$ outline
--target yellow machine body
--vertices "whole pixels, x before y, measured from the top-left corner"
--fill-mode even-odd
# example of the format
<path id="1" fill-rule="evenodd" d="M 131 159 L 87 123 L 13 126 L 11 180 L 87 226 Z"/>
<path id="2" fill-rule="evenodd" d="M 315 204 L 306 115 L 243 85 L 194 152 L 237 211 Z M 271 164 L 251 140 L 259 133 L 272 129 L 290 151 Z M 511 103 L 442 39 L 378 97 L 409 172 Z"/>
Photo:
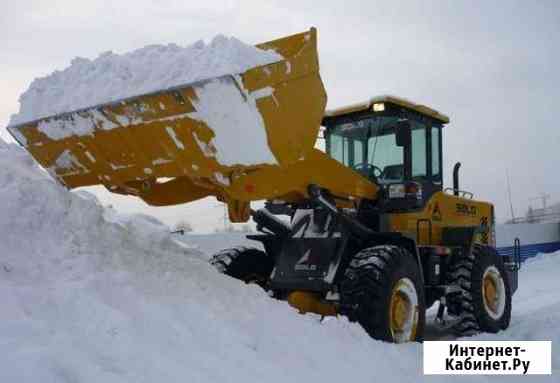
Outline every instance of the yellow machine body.
<path id="1" fill-rule="evenodd" d="M 298 310 L 298 312 L 302 314 L 309 313 L 313 313 L 324 316 L 337 316 L 337 309 L 334 304 L 323 301 L 319 295 L 315 293 L 306 291 L 293 291 L 288 294 L 287 300 L 290 305 Z"/>
<path id="2" fill-rule="evenodd" d="M 411 238 L 415 239 L 417 245 L 432 246 L 438 246 L 443 244 L 442 232 L 444 228 L 463 227 L 477 227 L 475 241 L 482 244 L 486 244 L 495 246 L 494 219 L 493 205 L 487 202 L 473 200 L 471 193 L 459 192 L 460 196 L 453 195 L 451 188 L 446 191 L 440 191 L 433 194 L 422 209 L 413 209 L 409 212 L 388 214 L 388 225 L 385 229 L 390 232 L 400 232 Z M 371 98 L 367 101 L 346 106 L 331 110 L 325 112 L 325 119 L 339 118 L 357 113 L 375 113 L 375 105 L 391 105 L 411 111 L 435 120 L 444 125 L 451 121 L 448 116 L 428 106 L 415 103 L 415 102 L 391 95 L 383 95 Z"/>
<path id="3" fill-rule="evenodd" d="M 333 195 L 346 198 L 336 201 L 341 206 L 350 206 L 363 198 L 375 200 L 378 186 L 363 176 L 314 148 L 323 118 L 369 109 L 377 102 L 393 103 L 447 123 L 448 117 L 428 107 L 392 96 L 385 96 L 325 113 L 326 95 L 319 72 L 316 29 L 257 45 L 260 49 L 272 49 L 281 55 L 285 60 L 250 69 L 243 73 L 186 85 L 8 127 L 10 132 L 52 176 L 68 188 L 103 185 L 112 192 L 137 196 L 149 204 L 159 206 L 180 204 L 211 196 L 227 203 L 231 222 L 243 222 L 249 219 L 249 201 L 278 198 L 288 202 L 297 202 L 307 197 L 307 185 L 314 184 L 327 188 Z M 272 88 L 270 96 L 253 99 L 265 126 L 268 145 L 276 160 L 277 164 L 225 165 L 218 161 L 213 143 L 216 133 L 208 125 L 196 118 L 197 89 L 212 81 L 224 80 L 233 82 L 247 102 L 251 102 L 251 95 Z M 390 229 L 414 236 L 419 232 L 418 244 L 438 244 L 441 239 L 441 229 L 446 226 L 476 226 L 491 220 L 491 205 L 439 192 L 434 195 L 422 211 L 390 215 Z M 41 124 L 58 124 L 61 129 L 79 124 L 92 124 L 91 133 L 82 135 L 74 134 L 53 140 L 40 130 Z M 479 234 L 482 242 L 493 241 L 493 233 Z M 431 221 L 431 241 L 428 223 L 417 228 L 418 219 Z M 245 128 L 232 123 L 231 130 Z"/>
<path id="4" fill-rule="evenodd" d="M 475 242 L 495 246 L 495 235 L 493 225 L 494 220 L 492 204 L 467 198 L 457 196 L 443 192 L 436 192 L 429 200 L 425 207 L 419 211 L 389 214 L 389 232 L 400 232 L 416 240 L 417 245 L 439 246 L 443 244 L 442 232 L 444 228 L 463 227 L 474 227 L 478 229 L 475 238 Z"/>
<path id="5" fill-rule="evenodd" d="M 212 196 L 227 204 L 231 222 L 246 222 L 250 216 L 250 202 L 258 200 L 280 200 L 288 204 L 309 200 L 308 187 L 312 185 L 327 189 L 336 208 L 359 208 L 362 201 L 368 204 L 386 198 L 372 177 L 366 176 L 315 148 L 321 125 L 329 121 L 384 111 L 386 106 L 401 108 L 421 115 L 443 125 L 449 122 L 449 118 L 435 110 L 394 96 L 375 97 L 365 102 L 325 112 L 327 98 L 319 72 L 316 29 L 257 45 L 261 49 L 273 50 L 282 56 L 282 60 L 266 65 L 252 68 L 243 73 L 222 76 L 21 124 L 7 127 L 11 134 L 56 180 L 69 189 L 103 184 L 111 192 L 136 196 L 151 205 L 159 206 L 180 204 Z M 401 233 L 419 247 L 434 246 L 433 251 L 446 250 L 444 230 L 454 228 L 474 233 L 474 242 L 495 246 L 493 208 L 491 204 L 437 190 L 427 199 L 409 209 L 389 210 L 382 214 L 383 232 Z M 274 160 L 249 164 L 224 162 L 220 152 L 224 148 L 215 144 L 219 134 L 233 138 L 253 121 L 265 130 L 266 144 Z M 289 304 L 302 313 L 313 312 L 324 316 L 338 314 L 341 308 L 332 301 L 328 301 L 315 289 L 301 287 L 306 281 L 284 289 Z M 250 108 L 249 120 L 232 118 L 224 97 L 214 97 L 202 108 L 201 91 L 212 84 L 226 87 L 243 108 Z M 396 329 L 403 326 L 408 302 L 396 299 L 389 313 Z M 218 130 L 202 116 L 207 108 L 224 121 L 232 121 L 225 135 L 222 124 Z M 238 150 L 253 151 L 252 142 L 237 141 Z M 66 134 L 53 135 L 44 130 L 45 126 Z M 441 191 L 441 179 L 435 188 Z M 286 283 L 287 279 L 274 282 Z"/>
<path id="6" fill-rule="evenodd" d="M 51 175 L 68 188 L 97 185 L 103 185 L 112 192 L 137 196 L 149 204 L 158 206 L 180 204 L 211 196 L 228 203 L 231 221 L 240 222 L 249 219 L 249 201 L 276 198 L 294 202 L 305 197 L 307 185 L 312 183 L 320 185 L 343 197 L 372 198 L 377 190 L 377 186 L 314 148 L 327 100 L 319 72 L 316 29 L 312 29 L 306 32 L 257 45 L 261 49 L 273 49 L 285 59 L 271 64 L 252 68 L 243 73 L 220 77 L 115 102 L 8 127 L 11 133 Z M 241 164 L 225 165 L 219 162 L 213 141 L 217 133 L 204 122 L 195 117 L 197 112 L 198 90 L 213 81 L 222 81 L 236 87 L 243 102 L 255 104 L 265 129 L 268 146 L 277 163 L 269 164 Z M 71 131 L 78 124 L 85 124 L 91 127 L 87 134 L 73 134 L 53 140 L 40 129 L 42 124 L 56 124 L 59 129 Z M 241 130 L 246 127 L 233 123 L 229 129 Z M 236 144 L 248 146 L 242 150 L 251 150 L 250 143 Z M 210 105 L 214 110 L 219 110 L 221 105 Z"/>

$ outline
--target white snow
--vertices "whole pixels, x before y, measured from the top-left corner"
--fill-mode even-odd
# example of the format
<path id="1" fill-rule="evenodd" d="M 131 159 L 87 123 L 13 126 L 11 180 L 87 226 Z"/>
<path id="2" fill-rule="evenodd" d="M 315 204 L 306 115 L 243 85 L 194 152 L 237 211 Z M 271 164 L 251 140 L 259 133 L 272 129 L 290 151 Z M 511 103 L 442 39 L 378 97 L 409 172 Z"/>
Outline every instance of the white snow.
<path id="1" fill-rule="evenodd" d="M 288 61 L 286 61 L 286 74 L 290 74 L 291 72 L 291 63 Z"/>
<path id="2" fill-rule="evenodd" d="M 107 52 L 92 60 L 84 58 L 75 58 L 69 67 L 61 71 L 57 71 L 45 77 L 35 79 L 30 86 L 20 97 L 20 111 L 9 120 L 11 125 L 50 116 L 120 99 L 224 75 L 241 73 L 252 67 L 263 65 L 282 60 L 280 55 L 272 51 L 264 51 L 246 44 L 235 38 L 218 35 L 209 44 L 199 41 L 184 48 L 175 44 L 163 45 L 152 45 L 122 54 Z"/>
<path id="3" fill-rule="evenodd" d="M 257 287 L 243 284 L 215 272 L 207 263 L 207 256 L 170 235 L 168 228 L 149 216 L 125 216 L 100 206 L 95 197 L 87 192 L 68 192 L 46 176 L 23 150 L 0 141 L 0 382 L 313 382 L 376 381 L 397 382 L 428 381 L 447 382 L 447 377 L 426 377 L 422 375 L 422 346 L 418 344 L 390 345 L 370 339 L 360 327 L 343 319 L 330 319 L 322 322 L 314 315 L 300 316 L 285 303 L 271 299 Z M 520 288 L 514 298 L 512 323 L 508 330 L 495 335 L 479 335 L 473 339 L 530 340 L 551 340 L 555 346 L 560 343 L 560 285 L 558 281 L 560 252 L 532 260 L 525 264 L 520 275 Z M 555 381 L 560 373 L 560 354 L 553 345 L 553 375 L 548 377 L 523 377 L 524 382 Z M 201 242 L 201 250 L 231 246 L 222 234 Z M 511 377 L 454 377 L 457 382 L 511 382 Z"/>
<path id="4" fill-rule="evenodd" d="M 208 143 L 208 144 L 199 138 L 196 132 L 193 132 L 193 137 L 195 141 L 196 141 L 199 148 L 202 152 L 204 156 L 211 158 L 215 158 L 216 150 L 212 142 Z"/>
<path id="5" fill-rule="evenodd" d="M 94 129 L 97 127 L 104 130 L 111 130 L 118 126 L 104 116 L 103 114 L 96 110 L 92 110 L 87 116 L 76 114 L 72 115 L 72 119 L 54 120 L 40 121 L 37 127 L 37 129 L 47 135 L 50 139 L 57 140 L 68 137 L 72 135 L 84 136 L 89 135 L 93 135 Z M 17 131 L 12 129 L 12 132 Z"/>
<path id="6" fill-rule="evenodd" d="M 110 166 L 112 170 L 119 170 L 129 168 L 135 166 L 133 165 L 116 165 L 112 163 L 109 163 Z"/>
<path id="7" fill-rule="evenodd" d="M 160 158 L 158 158 L 152 161 L 153 166 L 154 165 L 159 165 L 166 164 L 172 162 L 172 160 L 168 159 Z"/>
<path id="8" fill-rule="evenodd" d="M 65 172 L 63 173 L 66 175 L 84 173 L 88 173 L 88 169 L 82 165 L 76 157 L 68 150 L 64 150 L 56 159 L 53 167 Z"/>
<path id="9" fill-rule="evenodd" d="M 268 87 L 252 92 L 247 92 L 243 87 L 240 79 L 234 76 L 229 78 L 216 79 L 194 88 L 198 99 L 192 101 L 196 111 L 191 116 L 206 123 L 215 133 L 212 143 L 216 150 L 215 156 L 218 162 L 223 165 L 273 163 L 277 162 L 268 145 L 266 129 L 263 119 L 256 105 L 258 99 L 266 97 L 273 97 L 273 89 Z M 208 154 L 201 146 L 202 151 Z M 197 139 L 200 146 L 202 142 Z"/>
<path id="10" fill-rule="evenodd" d="M 153 45 L 120 55 L 106 52 L 93 60 L 80 58 L 74 59 L 69 67 L 33 81 L 28 90 L 21 95 L 19 113 L 12 116 L 10 125 L 16 124 L 134 96 L 190 83 L 199 84 L 193 87 L 197 98 L 191 100 L 196 112 L 162 118 L 158 121 L 171 121 L 185 117 L 193 118 L 204 122 L 216 134 L 211 143 L 216 150 L 211 153 L 206 148 L 202 148 L 207 156 L 215 157 L 222 165 L 277 163 L 269 147 L 263 119 L 256 105 L 257 100 L 266 97 L 272 97 L 275 103 L 274 89 L 267 87 L 250 92 L 245 89 L 238 74 L 254 67 L 282 60 L 282 56 L 271 50 L 264 51 L 233 38 L 217 36 L 207 45 L 200 41 L 185 48 L 174 45 Z M 42 120 L 36 127 L 51 139 L 58 140 L 75 135 L 80 136 L 93 135 L 96 129 L 110 130 L 122 125 L 133 125 L 145 122 L 138 116 L 115 115 L 118 125 L 111 121 L 99 110 L 94 109 L 62 118 Z M 178 138 L 172 127 L 166 127 L 167 132 L 179 149 L 184 150 L 185 146 Z M 22 145 L 27 146 L 25 138 L 16 130 L 10 129 Z M 165 109 L 164 105 L 160 103 L 160 109 Z"/>
<path id="11" fill-rule="evenodd" d="M 28 145 L 26 137 L 19 131 L 17 130 L 10 130 L 13 135 L 15 136 L 16 140 L 24 146 L 27 147 Z"/>
<path id="12" fill-rule="evenodd" d="M 84 153 L 86 156 L 90 161 L 90 162 L 95 163 L 96 161 L 95 157 L 88 151 L 86 150 Z"/>
<path id="13" fill-rule="evenodd" d="M 174 132 L 173 128 L 168 126 L 167 128 L 166 126 L 166 130 L 169 136 L 173 141 L 178 148 L 182 150 L 186 149 L 185 148 L 184 144 L 179 140 L 177 136 L 175 130 Z"/>
<path id="14" fill-rule="evenodd" d="M 230 185 L 230 181 L 228 177 L 224 176 L 223 174 L 219 172 L 215 172 L 214 175 L 216 181 L 221 184 L 225 186 L 229 186 Z"/>

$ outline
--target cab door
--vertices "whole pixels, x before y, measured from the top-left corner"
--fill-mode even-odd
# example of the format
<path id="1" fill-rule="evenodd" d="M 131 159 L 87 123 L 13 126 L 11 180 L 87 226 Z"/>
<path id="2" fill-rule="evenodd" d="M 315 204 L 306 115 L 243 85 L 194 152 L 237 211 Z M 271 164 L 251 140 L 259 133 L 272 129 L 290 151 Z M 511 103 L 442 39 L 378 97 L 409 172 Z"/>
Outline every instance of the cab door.
<path id="1" fill-rule="evenodd" d="M 411 127 L 411 144 L 409 149 L 407 150 L 409 157 L 408 165 L 410 180 L 419 183 L 422 189 L 422 199 L 425 203 L 435 193 L 442 190 L 442 164 L 441 125 L 425 119 L 421 120 L 412 120 L 410 125 Z"/>

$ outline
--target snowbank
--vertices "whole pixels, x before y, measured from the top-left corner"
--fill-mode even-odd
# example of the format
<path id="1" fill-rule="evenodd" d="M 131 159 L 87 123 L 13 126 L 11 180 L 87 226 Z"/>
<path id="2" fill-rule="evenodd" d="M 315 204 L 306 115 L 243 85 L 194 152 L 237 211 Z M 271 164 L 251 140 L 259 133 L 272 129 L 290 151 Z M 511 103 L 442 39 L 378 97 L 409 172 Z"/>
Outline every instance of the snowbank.
<path id="1" fill-rule="evenodd" d="M 271 63 L 283 59 L 280 55 L 272 51 L 263 51 L 236 39 L 218 35 L 209 44 L 199 41 L 187 47 L 181 47 L 175 44 L 163 45 L 152 45 L 123 54 L 117 54 L 110 52 L 104 53 L 95 59 L 75 58 L 68 68 L 34 80 L 27 91 L 20 96 L 20 111 L 11 117 L 10 126 L 53 115 L 154 91 L 223 75 L 241 73 L 252 67 Z"/>
<path id="2" fill-rule="evenodd" d="M 285 304 L 271 300 L 259 288 L 242 285 L 215 272 L 198 252 L 175 240 L 166 227 L 151 218 L 142 216 L 122 216 L 111 210 L 104 210 L 90 193 L 68 193 L 40 171 L 26 153 L 14 145 L 2 146 L 0 152 L 0 297 L 3 306 L 0 312 L 0 381 L 37 382 L 60 381 L 96 382 L 152 382 L 157 381 L 224 382 L 244 380 L 259 381 L 295 381 L 303 375 L 317 381 L 325 371 L 315 368 L 323 357 L 335 361 L 339 352 L 362 351 L 363 357 L 340 362 L 333 376 L 340 379 L 368 360 L 366 351 L 371 343 L 360 328 L 341 321 L 322 327 L 314 317 L 301 317 Z M 329 327 L 346 329 L 336 339 L 327 337 Z M 328 350 L 314 356 L 320 341 Z M 301 353 L 306 347 L 312 347 L 309 352 Z"/>
<path id="3" fill-rule="evenodd" d="M 0 382 L 9 382 L 311 382 L 372 381 L 405 382 L 424 380 L 446 382 L 448 378 L 430 379 L 422 376 L 421 360 L 422 348 L 419 344 L 389 345 L 370 339 L 360 327 L 343 319 L 320 322 L 316 316 L 300 316 L 285 303 L 272 300 L 258 287 L 243 285 L 212 270 L 199 252 L 175 240 L 158 221 L 146 216 L 123 216 L 102 208 L 90 193 L 68 193 L 47 177 L 20 148 L 0 142 Z M 479 339 L 551 339 L 556 345 L 560 340 L 560 286 L 557 282 L 560 259 L 560 253 L 528 263 L 522 270 L 519 291 L 515 298 L 511 329 L 498 335 L 481 335 Z M 511 381 L 505 377 L 457 377 L 458 381 Z M 559 354 L 553 353 L 554 374 L 560 373 Z M 524 382 L 535 381 L 530 377 L 525 377 Z"/>

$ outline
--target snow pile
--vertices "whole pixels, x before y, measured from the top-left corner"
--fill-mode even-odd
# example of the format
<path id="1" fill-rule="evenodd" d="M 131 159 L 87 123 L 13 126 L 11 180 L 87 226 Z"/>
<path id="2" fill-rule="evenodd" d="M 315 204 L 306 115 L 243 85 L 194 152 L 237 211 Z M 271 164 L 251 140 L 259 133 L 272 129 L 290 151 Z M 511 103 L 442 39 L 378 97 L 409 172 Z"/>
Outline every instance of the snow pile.
<path id="1" fill-rule="evenodd" d="M 343 319 L 320 322 L 314 315 L 300 316 L 285 303 L 270 299 L 259 288 L 242 284 L 213 271 L 199 252 L 175 240 L 166 227 L 147 216 L 123 216 L 101 207 L 91 193 L 68 193 L 47 177 L 20 148 L 0 142 L 0 312 L 0 382 L 281 382 L 339 382 L 347 380 L 405 382 L 423 380 L 421 363 L 422 349 L 420 344 L 390 345 L 370 339 L 360 327 Z M 560 253 L 529 263 L 522 271 L 519 291 L 515 298 L 511 329 L 498 335 L 481 335 L 479 339 L 551 339 L 556 345 L 560 340 L 557 323 L 560 318 L 560 286 L 557 282 L 560 259 Z M 509 377 L 459 377 L 459 381 L 510 381 Z M 553 356 L 553 374 L 559 374 L 560 360 L 557 351 Z"/>
<path id="2" fill-rule="evenodd" d="M 141 216 L 123 216 L 102 208 L 91 194 L 67 192 L 46 176 L 21 148 L 1 144 L 0 152 L 0 347 L 0 382 L 37 382 L 62 381 L 85 382 L 172 382 L 295 381 L 304 376 L 317 381 L 324 375 L 323 358 L 337 369 L 328 372 L 338 381 L 370 361 L 372 342 L 359 327 L 343 321 L 333 321 L 322 327 L 313 316 L 301 317 L 284 303 L 273 301 L 257 287 L 243 285 L 214 271 L 197 251 L 173 239 L 167 228 L 150 218 Z M 357 356 L 346 360 L 339 360 L 339 355 L 352 352 Z M 388 347 L 396 359 L 401 352 L 395 347 Z"/>
<path id="3" fill-rule="evenodd" d="M 174 45 L 152 45 L 124 54 L 105 53 L 93 60 L 78 58 L 73 60 L 70 67 L 33 81 L 28 90 L 20 95 L 20 112 L 11 117 L 10 126 L 33 120 L 164 89 L 195 82 L 194 91 L 197 97 L 191 101 L 196 110 L 187 116 L 203 122 L 216 134 L 210 143 L 203 142 L 193 135 L 204 155 L 214 158 L 223 165 L 277 163 L 268 145 L 265 123 L 255 103 L 263 97 L 272 97 L 275 102 L 274 89 L 267 87 L 250 92 L 245 89 L 238 74 L 251 68 L 283 60 L 282 56 L 271 50 L 263 50 L 247 45 L 236 39 L 217 35 L 208 46 L 201 41 L 185 48 Z M 39 123 L 37 128 L 54 141 L 72 136 L 93 135 L 96 129 L 110 130 L 118 127 L 145 123 L 140 116 L 115 115 L 116 123 L 97 110 L 91 110 L 87 113 L 73 114 L 71 119 L 50 119 Z M 17 129 L 8 128 L 22 145 L 27 145 L 25 137 Z M 167 131 L 180 150 L 185 150 L 184 145 L 177 140 L 175 131 L 169 126 Z M 170 122 L 185 115 L 165 117 Z M 250 146 L 253 150 L 245 150 Z M 220 77 L 229 74 L 233 76 Z"/>
<path id="4" fill-rule="evenodd" d="M 283 59 L 280 55 L 272 51 L 265 51 L 244 43 L 237 39 L 218 35 L 209 44 L 199 41 L 187 47 L 182 47 L 174 44 L 164 45 L 152 45 L 123 54 L 105 53 L 93 60 L 82 58 L 75 58 L 69 67 L 61 71 L 57 71 L 48 76 L 34 80 L 27 91 L 20 96 L 20 111 L 11 118 L 10 125 L 17 124 L 53 115 L 120 99 L 223 75 L 241 73 L 252 67 L 272 63 Z"/>

